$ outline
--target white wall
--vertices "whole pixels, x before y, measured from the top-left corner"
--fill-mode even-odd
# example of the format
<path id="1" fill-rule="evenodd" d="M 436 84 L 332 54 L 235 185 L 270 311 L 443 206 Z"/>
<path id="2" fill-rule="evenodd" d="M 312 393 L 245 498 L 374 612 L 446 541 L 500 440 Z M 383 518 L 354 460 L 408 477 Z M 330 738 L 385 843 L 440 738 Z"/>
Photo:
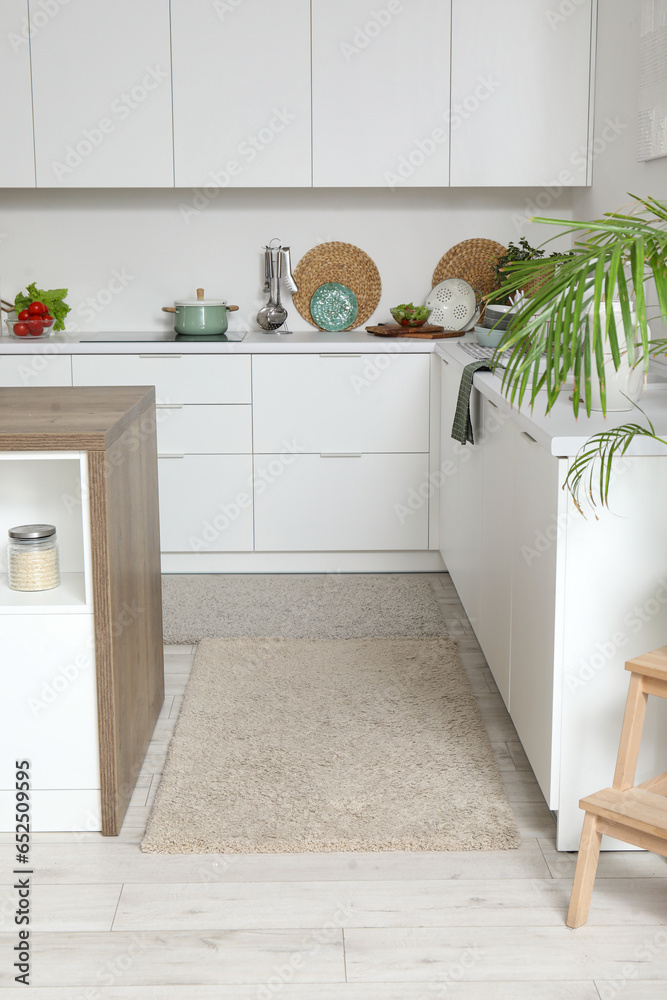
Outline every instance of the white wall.
<path id="1" fill-rule="evenodd" d="M 573 198 L 574 217 L 583 220 L 601 217 L 605 212 L 617 210 L 629 203 L 628 192 L 642 197 L 651 195 L 659 199 L 667 199 L 667 157 L 641 163 L 636 158 L 637 115 L 639 103 L 639 67 L 641 0 L 600 0 L 598 16 L 598 24 L 594 135 L 598 141 L 598 154 L 594 162 L 592 188 L 575 190 Z"/>
<path id="2" fill-rule="evenodd" d="M 205 209 L 193 212 L 193 190 L 0 191 L 0 283 L 3 298 L 11 299 L 30 280 L 42 287 L 67 287 L 72 310 L 70 326 L 83 330 L 152 330 L 170 327 L 170 319 L 159 310 L 177 298 L 192 296 L 197 286 L 242 308 L 230 318 L 233 327 L 257 329 L 255 314 L 264 301 L 262 246 L 275 236 L 291 246 L 293 265 L 313 246 L 329 240 L 349 241 L 365 250 L 377 264 L 383 283 L 382 300 L 373 320 L 390 321 L 389 307 L 407 300 L 423 301 L 431 287 L 431 275 L 441 255 L 460 240 L 484 236 L 505 244 L 525 233 L 534 245 L 553 233 L 524 221 L 536 211 L 544 193 L 530 189 L 294 190 L 224 190 L 205 203 Z M 548 213 L 570 218 L 572 192 L 566 189 L 550 208 Z M 294 330 L 307 327 L 286 296 L 290 325 Z"/>

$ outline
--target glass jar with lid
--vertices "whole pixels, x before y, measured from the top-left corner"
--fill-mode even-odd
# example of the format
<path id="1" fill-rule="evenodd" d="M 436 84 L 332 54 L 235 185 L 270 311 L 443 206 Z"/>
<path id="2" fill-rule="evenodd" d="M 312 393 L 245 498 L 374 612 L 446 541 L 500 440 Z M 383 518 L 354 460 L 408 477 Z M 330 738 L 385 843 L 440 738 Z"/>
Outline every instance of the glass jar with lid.
<path id="1" fill-rule="evenodd" d="M 10 528 L 7 558 L 9 588 L 16 591 L 29 592 L 50 590 L 60 586 L 59 553 L 55 526 L 48 524 L 28 524 Z"/>

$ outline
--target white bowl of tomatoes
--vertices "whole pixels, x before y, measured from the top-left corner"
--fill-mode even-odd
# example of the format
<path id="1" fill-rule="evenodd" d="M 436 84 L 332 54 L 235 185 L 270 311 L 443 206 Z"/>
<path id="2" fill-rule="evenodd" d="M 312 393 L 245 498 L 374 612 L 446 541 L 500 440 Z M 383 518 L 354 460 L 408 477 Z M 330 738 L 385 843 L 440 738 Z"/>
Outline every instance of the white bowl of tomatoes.
<path id="1" fill-rule="evenodd" d="M 16 319 L 6 319 L 10 335 L 20 339 L 42 338 L 50 336 L 53 330 L 54 318 L 50 315 L 47 307 L 39 301 L 35 301 L 21 311 Z"/>

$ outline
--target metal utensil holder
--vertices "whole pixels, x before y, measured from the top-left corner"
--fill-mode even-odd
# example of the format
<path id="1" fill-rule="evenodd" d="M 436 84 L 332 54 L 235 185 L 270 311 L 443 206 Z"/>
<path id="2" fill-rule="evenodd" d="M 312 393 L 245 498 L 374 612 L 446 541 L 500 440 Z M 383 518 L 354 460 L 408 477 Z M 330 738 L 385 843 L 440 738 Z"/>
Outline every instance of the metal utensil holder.
<path id="1" fill-rule="evenodd" d="M 286 288 L 292 293 L 298 290 L 292 273 L 290 246 L 283 247 L 279 239 L 273 238 L 270 243 L 264 247 L 264 267 L 265 273 L 264 292 L 269 294 L 269 301 L 259 312 L 257 316 L 258 323 L 264 332 L 269 333 L 287 334 L 292 332 L 286 326 L 287 311 L 281 301 L 281 281 L 285 282 Z M 276 310 L 284 312 L 285 318 L 280 324 L 272 322 Z"/>

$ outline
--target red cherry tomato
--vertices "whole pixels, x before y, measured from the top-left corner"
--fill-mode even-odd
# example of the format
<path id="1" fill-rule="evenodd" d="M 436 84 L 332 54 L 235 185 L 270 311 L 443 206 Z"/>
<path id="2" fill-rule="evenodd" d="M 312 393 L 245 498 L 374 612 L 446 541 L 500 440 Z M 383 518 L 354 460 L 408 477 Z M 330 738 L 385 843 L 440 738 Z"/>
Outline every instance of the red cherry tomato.
<path id="1" fill-rule="evenodd" d="M 27 324 L 22 322 L 18 322 L 14 324 L 13 330 L 15 335 L 23 337 L 28 335 L 29 331 Z"/>
<path id="2" fill-rule="evenodd" d="M 42 323 L 46 327 L 50 327 L 54 324 L 54 319 L 47 313 L 41 316 Z"/>
<path id="3" fill-rule="evenodd" d="M 31 302 L 28 308 L 30 315 L 35 316 L 40 316 L 44 313 L 48 311 L 46 307 L 39 301 L 35 301 Z"/>
<path id="4" fill-rule="evenodd" d="M 33 336 L 38 336 L 42 334 L 43 330 L 43 323 L 41 319 L 36 317 L 27 321 L 26 325 L 30 334 Z"/>
<path id="5" fill-rule="evenodd" d="M 18 317 L 19 320 L 23 321 L 28 319 L 30 315 L 29 309 L 25 308 L 19 312 Z"/>

